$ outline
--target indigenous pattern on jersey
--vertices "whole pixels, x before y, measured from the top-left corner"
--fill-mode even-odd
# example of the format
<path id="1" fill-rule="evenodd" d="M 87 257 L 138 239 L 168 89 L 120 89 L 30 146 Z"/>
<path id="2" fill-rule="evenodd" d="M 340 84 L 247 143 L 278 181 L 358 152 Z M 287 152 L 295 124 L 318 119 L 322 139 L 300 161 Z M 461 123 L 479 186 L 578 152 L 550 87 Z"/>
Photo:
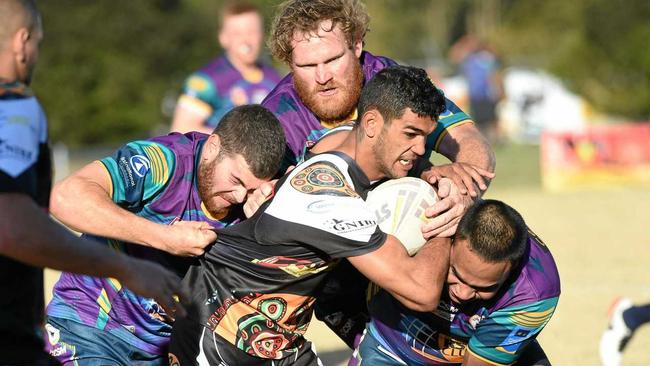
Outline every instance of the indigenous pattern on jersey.
<path id="1" fill-rule="evenodd" d="M 197 188 L 198 165 L 202 148 L 207 138 L 204 134 L 194 132 L 186 134 L 173 133 L 169 135 L 148 140 L 132 142 L 122 147 L 112 156 L 101 160 L 111 177 L 113 190 L 113 202 L 139 216 L 160 224 L 171 224 L 178 220 L 187 221 L 205 221 L 217 229 L 240 221 L 242 210 L 234 210 L 226 217 L 219 220 L 212 218 L 203 207 Z M 149 353 L 158 354 L 166 349 L 171 331 L 171 324 L 163 309 L 152 299 L 140 297 L 127 289 L 114 279 L 93 277 L 64 273 L 53 289 L 53 298 L 47 309 L 47 316 L 66 319 L 109 332 L 132 345 Z M 174 256 L 154 248 L 86 235 L 87 238 L 94 239 L 134 256 L 155 261 L 183 276 L 191 263 L 191 259 Z"/>
<path id="2" fill-rule="evenodd" d="M 274 197 L 265 203 L 252 218 L 234 226 L 219 231 L 217 242 L 200 261 L 200 265 L 193 265 L 184 280 L 185 284 L 191 287 L 193 306 L 189 306 L 189 318 L 214 332 L 247 355 L 270 359 L 282 359 L 296 354 L 305 341 L 303 337 L 312 315 L 312 305 L 327 273 L 341 258 L 366 254 L 379 248 L 388 237 L 377 226 L 374 214 L 364 201 L 370 182 L 353 160 L 341 153 L 318 154 L 300 165 L 278 182 Z"/>
<path id="3" fill-rule="evenodd" d="M 287 139 L 287 155 L 285 165 L 295 165 L 304 154 L 306 148 L 311 147 L 331 126 L 325 126 L 318 119 L 302 102 L 293 85 L 293 77 L 290 73 L 281 81 L 261 104 L 273 112 L 283 125 Z M 446 99 L 446 110 L 440 115 L 439 122 L 433 133 L 429 135 L 426 146 L 427 150 L 426 157 L 436 150 L 440 142 L 449 129 L 465 122 L 469 122 L 469 116 L 462 111 L 450 100 Z M 375 56 L 364 50 L 360 58 L 365 81 L 369 80 L 382 69 L 397 64 L 387 57 Z M 350 121 L 342 121 L 341 124 L 347 123 L 356 119 L 356 110 L 351 117 Z"/>
<path id="4" fill-rule="evenodd" d="M 182 107 L 197 111 L 200 115 L 210 115 L 205 122 L 206 126 L 215 127 L 223 116 L 230 110 L 236 106 L 244 104 L 259 104 L 276 85 L 280 80 L 280 76 L 269 66 L 259 63 L 259 72 L 244 75 L 233 66 L 225 56 L 220 56 L 189 76 L 183 87 L 182 94 L 178 102 Z"/>
<path id="5" fill-rule="evenodd" d="M 369 308 L 372 319 L 368 329 L 381 345 L 397 355 L 408 363 L 412 362 L 419 365 L 433 365 L 460 364 L 467 349 L 477 357 L 491 364 L 506 365 L 514 363 L 521 355 L 526 345 L 533 341 L 553 315 L 560 293 L 560 283 L 556 265 L 547 247 L 534 233 L 530 232 L 526 259 L 513 273 L 496 296 L 492 300 L 459 305 L 450 301 L 447 288 L 443 290 L 443 295 L 437 310 L 430 313 L 419 313 L 408 310 L 387 293 L 373 285 L 369 291 Z"/>
<path id="6" fill-rule="evenodd" d="M 38 101 L 24 84 L 18 83 L 4 84 L 0 82 L 0 194 L 11 193 L 22 193 L 32 198 L 37 204 L 46 209 L 49 201 L 52 171 L 48 142 L 47 123 L 45 115 Z M 0 255 L 0 271 L 2 298 L 0 302 L 0 351 L 3 357 L 0 363 L 37 364 L 37 357 L 44 356 L 42 339 L 36 332 L 42 321 L 43 311 L 43 294 L 42 269 L 29 266 Z"/>

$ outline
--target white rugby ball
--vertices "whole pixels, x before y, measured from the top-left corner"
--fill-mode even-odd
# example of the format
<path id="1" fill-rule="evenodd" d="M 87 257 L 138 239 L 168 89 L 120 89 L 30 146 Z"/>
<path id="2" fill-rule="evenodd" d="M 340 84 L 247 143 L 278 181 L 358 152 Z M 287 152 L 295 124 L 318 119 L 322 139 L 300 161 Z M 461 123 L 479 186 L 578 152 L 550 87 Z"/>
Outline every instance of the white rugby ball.
<path id="1" fill-rule="evenodd" d="M 430 184 L 420 178 L 405 177 L 386 181 L 375 188 L 367 195 L 366 202 L 374 212 L 381 230 L 398 238 L 410 255 L 414 255 L 426 242 L 420 229 L 422 224 L 428 221 L 424 211 L 438 200 L 437 194 Z"/>

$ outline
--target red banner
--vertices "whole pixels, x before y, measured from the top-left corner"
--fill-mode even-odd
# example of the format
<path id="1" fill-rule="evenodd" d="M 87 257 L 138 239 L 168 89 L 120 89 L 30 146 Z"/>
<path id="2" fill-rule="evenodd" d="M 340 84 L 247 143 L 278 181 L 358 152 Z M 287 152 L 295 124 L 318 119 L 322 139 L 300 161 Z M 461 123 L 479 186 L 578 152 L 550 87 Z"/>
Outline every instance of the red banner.
<path id="1" fill-rule="evenodd" d="M 581 132 L 547 132 L 542 135 L 541 152 L 542 181 L 545 188 L 551 190 L 567 190 L 594 187 L 627 185 L 636 186 L 650 186 L 650 123 L 635 123 L 637 124 L 604 125 L 592 126 Z"/>

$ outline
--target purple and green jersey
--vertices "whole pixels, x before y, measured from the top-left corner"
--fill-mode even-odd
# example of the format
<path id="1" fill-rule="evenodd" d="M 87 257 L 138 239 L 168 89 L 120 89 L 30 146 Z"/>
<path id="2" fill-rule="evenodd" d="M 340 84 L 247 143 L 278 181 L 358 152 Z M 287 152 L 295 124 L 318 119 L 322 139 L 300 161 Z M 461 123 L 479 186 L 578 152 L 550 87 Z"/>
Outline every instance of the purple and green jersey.
<path id="1" fill-rule="evenodd" d="M 204 115 L 209 115 L 204 124 L 211 127 L 215 127 L 223 116 L 235 106 L 243 104 L 260 104 L 263 100 L 276 85 L 281 78 L 274 69 L 263 64 L 258 64 L 259 72 L 244 75 L 233 66 L 225 56 L 220 56 L 189 76 L 184 85 L 178 103 L 188 109 L 195 110 Z"/>
<path id="2" fill-rule="evenodd" d="M 294 165 L 303 158 L 307 148 L 311 147 L 316 142 L 331 128 L 336 126 L 327 126 L 319 120 L 317 116 L 303 104 L 294 87 L 292 74 L 288 74 L 263 101 L 262 105 L 272 111 L 280 121 L 284 129 L 287 140 L 287 158 L 286 165 Z M 427 159 L 433 151 L 437 151 L 438 145 L 449 129 L 470 121 L 470 117 L 449 100 L 446 98 L 446 109 L 440 116 L 439 122 L 434 132 L 428 136 L 426 147 L 427 151 L 426 155 Z M 386 57 L 375 56 L 364 50 L 360 58 L 364 79 L 364 83 L 369 80 L 382 69 L 396 64 L 396 62 Z M 342 121 L 341 125 L 356 120 L 356 111 L 352 115 L 350 121 Z"/>
<path id="3" fill-rule="evenodd" d="M 202 148 L 208 136 L 197 132 L 185 134 L 173 133 L 166 136 L 128 143 L 119 149 L 114 155 L 101 160 L 112 180 L 112 200 L 121 207 L 139 216 L 160 224 L 168 225 L 178 221 L 205 221 L 217 229 L 236 223 L 242 218 L 241 209 L 231 211 L 227 217 L 218 220 L 211 217 L 202 204 L 197 187 L 198 166 Z M 155 354 L 165 352 L 171 332 L 171 326 L 168 316 L 154 300 L 141 297 L 126 289 L 115 279 L 93 277 L 68 273 L 63 273 L 53 289 L 53 298 L 47 309 L 47 316 L 70 320 L 105 331 L 144 351 Z M 153 248 L 89 235 L 83 235 L 136 257 L 152 260 L 183 276 L 191 263 L 191 259 L 178 257 Z"/>
<path id="4" fill-rule="evenodd" d="M 445 365 L 462 363 L 465 352 L 469 352 L 487 363 L 497 365 L 510 365 L 520 357 L 526 346 L 535 339 L 554 313 L 560 293 L 560 283 L 556 265 L 547 247 L 534 233 L 530 232 L 525 260 L 516 268 L 497 295 L 491 300 L 459 305 L 450 301 L 446 287 L 437 310 L 429 313 L 414 312 L 404 307 L 388 293 L 373 285 L 369 291 L 369 310 L 372 319 L 367 328 L 371 335 L 384 347 L 410 365 Z"/>

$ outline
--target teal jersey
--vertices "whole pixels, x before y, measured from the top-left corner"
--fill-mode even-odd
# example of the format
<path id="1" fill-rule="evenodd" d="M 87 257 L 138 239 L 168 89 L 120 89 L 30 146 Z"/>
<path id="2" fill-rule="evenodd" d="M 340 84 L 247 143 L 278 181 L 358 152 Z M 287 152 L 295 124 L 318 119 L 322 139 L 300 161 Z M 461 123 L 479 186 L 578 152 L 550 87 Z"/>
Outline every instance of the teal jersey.
<path id="1" fill-rule="evenodd" d="M 114 155 L 100 160 L 111 177 L 113 201 L 121 207 L 139 216 L 160 224 L 169 225 L 178 220 L 187 221 L 205 221 L 215 228 L 221 228 L 237 222 L 243 217 L 241 210 L 234 210 L 224 218 L 218 219 L 211 217 L 204 208 L 198 192 L 197 179 L 200 153 L 207 136 L 199 133 L 173 134 L 148 140 L 132 142 L 119 149 Z M 171 319 L 154 300 L 141 297 L 126 289 L 115 279 L 94 277 L 63 273 L 53 290 L 53 298 L 47 309 L 48 316 L 67 319 L 108 332 L 144 351 L 155 354 L 165 353 L 171 331 Z M 190 258 L 177 257 L 157 249 L 110 239 L 86 235 L 89 239 L 94 239 L 130 255 L 159 263 L 182 277 L 193 262 Z"/>

